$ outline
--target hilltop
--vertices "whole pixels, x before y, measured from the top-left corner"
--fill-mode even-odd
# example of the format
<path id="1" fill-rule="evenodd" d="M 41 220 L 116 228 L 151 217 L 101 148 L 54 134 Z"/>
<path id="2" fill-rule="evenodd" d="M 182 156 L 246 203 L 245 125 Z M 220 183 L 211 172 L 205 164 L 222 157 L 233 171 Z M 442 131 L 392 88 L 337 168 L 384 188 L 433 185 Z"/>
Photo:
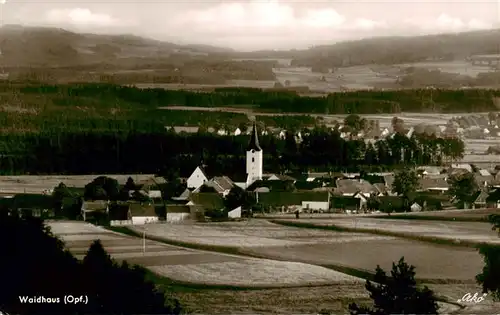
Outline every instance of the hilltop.
<path id="1" fill-rule="evenodd" d="M 77 33 L 58 28 L 42 27 L 31 27 L 16 25 L 6 25 L 0 29 L 0 47 L 2 52 L 1 65 L 5 67 L 40 67 L 49 66 L 53 67 L 86 65 L 100 63 L 107 63 L 122 62 L 128 59 L 147 59 L 151 62 L 158 62 L 175 54 L 179 54 L 188 56 L 205 55 L 214 52 L 232 52 L 228 49 L 201 45 L 181 45 L 130 35 L 101 35 L 82 33 Z"/>
<path id="2" fill-rule="evenodd" d="M 470 55 L 479 54 L 500 54 L 500 29 L 492 30 L 465 32 L 460 33 L 418 36 L 380 37 L 341 42 L 329 45 L 318 46 L 305 50 L 275 51 L 259 51 L 247 53 L 237 53 L 240 58 L 284 58 L 293 59 L 292 65 L 299 66 L 305 66 L 324 65 L 330 67 L 335 67 L 374 64 L 391 64 L 408 63 L 429 60 L 462 60 Z"/>

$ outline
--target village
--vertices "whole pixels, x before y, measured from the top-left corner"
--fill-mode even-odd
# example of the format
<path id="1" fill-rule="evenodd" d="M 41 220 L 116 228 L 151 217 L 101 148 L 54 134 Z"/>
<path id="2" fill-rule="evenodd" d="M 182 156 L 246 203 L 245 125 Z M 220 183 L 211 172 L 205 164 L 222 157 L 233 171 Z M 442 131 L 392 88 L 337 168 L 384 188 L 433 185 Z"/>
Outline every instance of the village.
<path id="1" fill-rule="evenodd" d="M 168 183 L 164 178 L 153 174 L 85 176 L 49 176 L 37 181 L 29 176 L 21 176 L 22 180 L 9 176 L 10 183 L 0 182 L 0 188 L 3 192 L 1 201 L 4 208 L 46 218 L 55 218 L 66 211 L 61 208 L 69 208 L 77 219 L 98 224 L 121 225 L 139 225 L 158 222 L 181 222 L 187 220 L 202 220 L 218 218 L 235 219 L 247 216 L 268 213 L 343 213 L 349 214 L 412 211 L 416 212 L 457 208 L 457 197 L 449 194 L 449 177 L 463 174 L 473 174 L 477 189 L 469 208 L 500 208 L 500 172 L 498 167 L 487 169 L 464 163 L 451 163 L 446 166 L 421 166 L 416 169 L 418 176 L 418 189 L 409 196 L 398 195 L 393 188 L 394 172 L 353 173 L 337 172 L 310 172 L 302 174 L 263 173 L 263 150 L 259 143 L 259 135 L 263 135 L 255 123 L 250 130 L 250 140 L 246 153 L 246 179 L 232 174 L 218 175 L 208 174 L 202 164 L 189 173 L 179 175 L 178 184 L 173 191 L 166 192 Z M 244 192 L 254 199 L 250 203 L 239 200 L 228 205 L 227 199 L 233 190 L 235 194 Z M 412 204 L 405 206 L 404 198 L 408 198 Z M 409 132 L 414 132 L 417 128 L 411 127 Z"/>

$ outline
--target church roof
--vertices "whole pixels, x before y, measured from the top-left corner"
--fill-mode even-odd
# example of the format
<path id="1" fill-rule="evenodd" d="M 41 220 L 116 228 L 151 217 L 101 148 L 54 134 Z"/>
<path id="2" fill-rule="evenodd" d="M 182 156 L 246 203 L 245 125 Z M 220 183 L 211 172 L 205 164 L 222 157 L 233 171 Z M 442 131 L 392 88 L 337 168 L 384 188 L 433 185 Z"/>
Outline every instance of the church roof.
<path id="1" fill-rule="evenodd" d="M 253 150 L 258 151 L 262 151 L 262 149 L 260 146 L 258 138 L 258 134 L 256 124 L 254 121 L 253 128 L 251 135 L 251 138 L 248 146 L 247 151 Z"/>

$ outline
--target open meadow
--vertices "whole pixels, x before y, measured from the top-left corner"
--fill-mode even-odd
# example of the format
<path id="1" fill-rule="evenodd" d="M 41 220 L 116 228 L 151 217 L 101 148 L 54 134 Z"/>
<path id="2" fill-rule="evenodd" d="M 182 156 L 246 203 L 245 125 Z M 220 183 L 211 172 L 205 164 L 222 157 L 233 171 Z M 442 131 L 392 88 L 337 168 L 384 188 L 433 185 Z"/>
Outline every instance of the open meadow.
<path id="1" fill-rule="evenodd" d="M 125 260 L 132 264 L 142 265 L 157 274 L 182 283 L 210 285 L 220 285 L 244 287 L 277 287 L 359 283 L 361 279 L 325 268 L 297 262 L 288 262 L 254 258 L 189 249 L 176 246 L 172 246 L 153 241 L 146 241 L 146 249 L 144 253 L 141 239 L 109 231 L 105 229 L 81 222 L 52 222 L 48 224 L 55 235 L 59 236 L 70 250 L 77 258 L 82 259 L 93 240 L 100 239 L 113 258 L 119 261 Z"/>
<path id="2" fill-rule="evenodd" d="M 341 232 L 283 226 L 262 220 L 251 220 L 245 222 L 203 223 L 171 225 L 167 228 L 160 224 L 151 224 L 144 226 L 135 226 L 130 228 L 138 233 L 142 233 L 145 226 L 147 235 L 160 239 L 205 246 L 214 246 L 238 249 L 239 252 L 266 258 L 301 262 L 328 266 L 342 270 L 346 268 L 352 268 L 364 272 L 372 272 L 377 265 L 388 268 L 402 256 L 406 257 L 408 262 L 417 266 L 419 271 L 417 278 L 436 281 L 467 282 L 473 282 L 474 277 L 482 265 L 481 258 L 475 249 L 439 245 L 387 236 L 379 236 L 374 234 Z M 320 224 L 325 220 L 313 220 Z"/>
<path id="3" fill-rule="evenodd" d="M 500 239 L 497 233 L 491 230 L 491 224 L 480 222 L 448 222 L 413 220 L 398 220 L 362 217 L 353 217 L 351 218 L 339 218 L 320 220 L 303 219 L 295 220 L 283 220 L 284 223 L 302 223 L 312 225 L 309 227 L 335 227 L 348 229 L 352 231 L 379 233 L 390 233 L 395 236 L 402 236 L 425 237 L 451 241 L 458 243 L 462 242 L 469 243 L 483 243 L 500 244 Z"/>
<path id="4" fill-rule="evenodd" d="M 387 219 L 403 219 L 407 218 L 407 220 L 422 220 L 451 221 L 455 220 L 460 221 L 485 221 L 488 216 L 492 214 L 500 214 L 500 209 L 492 208 L 486 209 L 470 209 L 448 210 L 416 212 L 400 213 L 390 215 L 392 216 L 387 216 L 387 214 L 381 214 L 376 216 Z"/>

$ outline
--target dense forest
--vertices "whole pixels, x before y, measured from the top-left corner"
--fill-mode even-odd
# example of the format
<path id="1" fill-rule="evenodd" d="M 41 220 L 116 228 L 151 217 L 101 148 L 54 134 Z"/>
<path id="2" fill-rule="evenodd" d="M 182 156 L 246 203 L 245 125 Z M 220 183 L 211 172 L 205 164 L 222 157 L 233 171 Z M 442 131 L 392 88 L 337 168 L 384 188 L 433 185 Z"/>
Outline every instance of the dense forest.
<path id="1" fill-rule="evenodd" d="M 12 105 L 53 106 L 107 108 L 147 109 L 174 105 L 207 107 L 248 106 L 252 105 L 255 110 L 274 112 L 285 112 L 331 114 L 361 114 L 415 112 L 467 112 L 492 111 L 497 109 L 494 104 L 495 97 L 500 97 L 500 91 L 494 90 L 473 89 L 457 90 L 433 89 L 424 89 L 389 91 L 361 91 L 334 93 L 324 97 L 312 97 L 300 96 L 296 93 L 291 91 L 265 91 L 253 88 L 222 88 L 216 89 L 212 92 L 194 92 L 178 90 L 167 90 L 158 88 L 150 89 L 143 89 L 107 84 L 77 84 L 59 85 L 6 83 L 0 86 L 2 97 Z"/>
<path id="2" fill-rule="evenodd" d="M 158 132 L 143 132 L 131 130 L 127 132 L 75 132 L 55 131 L 51 133 L 28 133 L 13 135 L 1 135 L 0 140 L 3 154 L 0 160 L 2 174 L 87 174 L 118 173 L 157 173 L 171 176 L 188 175 L 197 166 L 204 162 L 209 173 L 231 175 L 244 173 L 244 159 L 249 138 L 245 136 L 218 136 L 208 133 L 200 133 L 189 135 L 177 134 L 170 131 Z M 463 156 L 464 144 L 460 139 L 443 139 L 425 135 L 416 135 L 410 138 L 398 133 L 393 137 L 367 144 L 364 140 L 343 140 L 339 133 L 325 128 L 316 128 L 299 141 L 290 133 L 282 140 L 269 136 L 262 136 L 261 141 L 265 156 L 264 168 L 270 172 L 289 172 L 311 170 L 321 171 L 370 169 L 375 170 L 383 170 L 399 165 L 421 165 L 436 164 L 457 159 Z"/>

